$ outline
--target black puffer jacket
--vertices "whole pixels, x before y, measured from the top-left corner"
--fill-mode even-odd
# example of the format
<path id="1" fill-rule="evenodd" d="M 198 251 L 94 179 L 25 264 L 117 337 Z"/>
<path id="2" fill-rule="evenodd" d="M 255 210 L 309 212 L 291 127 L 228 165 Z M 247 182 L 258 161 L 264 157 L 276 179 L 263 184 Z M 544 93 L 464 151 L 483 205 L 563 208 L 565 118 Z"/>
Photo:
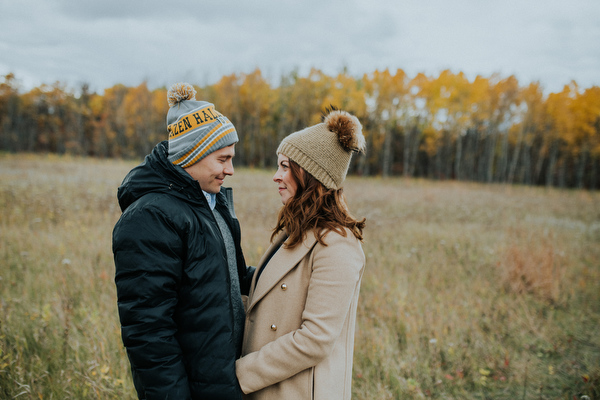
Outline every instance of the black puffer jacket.
<path id="1" fill-rule="evenodd" d="M 123 212 L 113 231 L 113 248 L 116 271 L 115 278 L 123 339 L 132 368 L 135 387 L 141 399 L 242 399 L 235 373 L 236 346 L 233 342 L 233 313 L 225 245 L 218 226 L 197 181 L 167 160 L 167 144 L 163 142 L 158 144 L 150 155 L 127 175 L 118 191 L 119 203 Z M 252 268 L 246 268 L 240 244 L 240 228 L 234 213 L 230 189 L 222 188 L 217 197 L 217 208 L 230 226 L 236 247 L 238 271 L 242 293 L 247 294 Z"/>

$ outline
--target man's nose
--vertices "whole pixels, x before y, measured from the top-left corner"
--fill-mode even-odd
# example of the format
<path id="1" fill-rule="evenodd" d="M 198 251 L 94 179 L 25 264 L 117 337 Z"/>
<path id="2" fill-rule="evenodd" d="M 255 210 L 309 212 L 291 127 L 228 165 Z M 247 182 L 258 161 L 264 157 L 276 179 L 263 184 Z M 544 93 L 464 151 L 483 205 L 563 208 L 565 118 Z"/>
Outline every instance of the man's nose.
<path id="1" fill-rule="evenodd" d="M 224 170 L 224 173 L 227 175 L 233 175 L 234 173 L 234 168 L 232 163 L 228 163 L 228 164 Z"/>

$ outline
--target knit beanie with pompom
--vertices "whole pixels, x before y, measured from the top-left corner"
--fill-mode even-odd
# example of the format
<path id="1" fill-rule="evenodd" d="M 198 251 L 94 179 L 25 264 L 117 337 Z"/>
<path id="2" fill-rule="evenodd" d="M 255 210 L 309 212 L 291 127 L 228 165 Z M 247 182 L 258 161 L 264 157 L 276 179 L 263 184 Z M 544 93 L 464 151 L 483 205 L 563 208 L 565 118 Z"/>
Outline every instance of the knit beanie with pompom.
<path id="1" fill-rule="evenodd" d="M 205 157 L 210 153 L 238 142 L 238 137 L 235 128 L 229 119 L 216 110 L 213 104 L 195 99 L 196 91 L 189 83 L 178 83 L 171 86 L 166 97 L 170 108 L 167 115 L 168 145 L 168 160 L 177 165 L 186 168 L 191 166 Z"/>
<path id="2" fill-rule="evenodd" d="M 364 153 L 366 146 L 361 124 L 357 118 L 347 112 L 331 107 L 326 110 L 321 123 L 291 134 L 283 139 L 277 150 L 277 154 L 283 154 L 295 162 L 319 181 L 328 189 L 340 189 L 348 171 L 353 152 L 359 152 Z"/>

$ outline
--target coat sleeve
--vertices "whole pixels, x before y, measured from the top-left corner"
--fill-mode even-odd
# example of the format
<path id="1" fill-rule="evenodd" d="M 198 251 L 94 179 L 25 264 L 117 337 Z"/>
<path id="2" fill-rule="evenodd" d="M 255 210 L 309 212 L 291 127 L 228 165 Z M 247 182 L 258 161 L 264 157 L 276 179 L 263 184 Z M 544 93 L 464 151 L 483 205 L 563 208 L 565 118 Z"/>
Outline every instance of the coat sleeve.
<path id="1" fill-rule="evenodd" d="M 113 231 L 113 250 L 116 269 L 115 280 L 117 291 L 119 317 L 121 322 L 122 338 L 133 369 L 134 379 L 139 396 L 148 400 L 169 398 L 186 399 L 190 398 L 188 381 L 182 358 L 182 351 L 175 337 L 176 327 L 173 317 L 175 307 L 177 303 L 177 289 L 183 267 L 182 256 L 185 250 L 179 233 L 165 215 L 157 209 L 147 207 L 130 210 L 123 214 Z"/>
<path id="2" fill-rule="evenodd" d="M 302 313 L 302 324 L 298 329 L 282 336 L 262 348 L 239 359 L 236 363 L 236 371 L 240 385 L 244 393 L 251 393 L 284 380 L 304 370 L 315 366 L 330 354 L 336 340 L 340 335 L 354 296 L 356 287 L 360 282 L 364 265 L 364 254 L 360 246 L 353 236 L 349 238 L 330 233 L 325 239 L 329 246 L 316 245 L 305 307 Z"/>

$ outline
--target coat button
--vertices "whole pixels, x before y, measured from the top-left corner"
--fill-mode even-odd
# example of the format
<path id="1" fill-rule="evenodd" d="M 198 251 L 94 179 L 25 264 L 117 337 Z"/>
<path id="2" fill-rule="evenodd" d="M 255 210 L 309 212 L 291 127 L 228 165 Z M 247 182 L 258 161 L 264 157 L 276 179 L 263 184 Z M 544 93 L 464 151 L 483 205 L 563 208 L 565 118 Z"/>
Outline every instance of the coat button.
<path id="1" fill-rule="evenodd" d="M 271 325 L 271 330 L 274 331 L 276 331 L 277 330 L 277 326 L 274 324 Z"/>
<path id="2" fill-rule="evenodd" d="M 281 286 L 281 288 L 283 291 L 287 290 L 287 286 L 284 282 Z"/>

